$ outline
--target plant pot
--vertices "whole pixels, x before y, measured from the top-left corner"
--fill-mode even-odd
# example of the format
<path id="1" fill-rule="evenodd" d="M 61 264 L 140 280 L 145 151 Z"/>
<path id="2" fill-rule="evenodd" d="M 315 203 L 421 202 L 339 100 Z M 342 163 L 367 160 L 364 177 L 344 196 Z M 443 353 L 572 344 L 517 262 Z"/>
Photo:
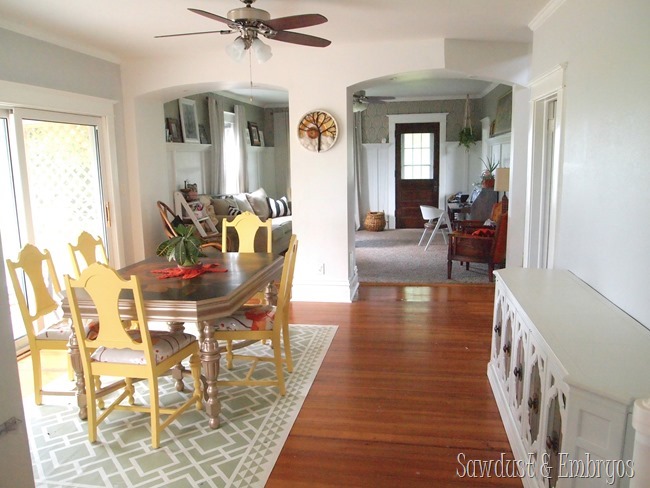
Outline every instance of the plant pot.
<path id="1" fill-rule="evenodd" d="M 493 179 L 486 179 L 482 180 L 482 187 L 484 188 L 488 188 L 493 189 L 495 184 L 495 179 L 491 178 Z"/>
<path id="2" fill-rule="evenodd" d="M 195 263 L 197 264 L 189 265 L 182 265 L 177 263 L 177 267 L 184 270 L 188 270 L 197 269 L 201 267 L 203 265 L 199 262 Z"/>

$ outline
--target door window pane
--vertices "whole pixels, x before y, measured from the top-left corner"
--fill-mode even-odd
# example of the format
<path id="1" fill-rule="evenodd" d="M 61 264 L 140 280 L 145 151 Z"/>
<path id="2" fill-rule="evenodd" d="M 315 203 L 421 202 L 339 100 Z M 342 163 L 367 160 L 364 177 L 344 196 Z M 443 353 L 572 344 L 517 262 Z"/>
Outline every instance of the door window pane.
<path id="1" fill-rule="evenodd" d="M 47 248 L 51 253 L 59 275 L 72 272 L 66 243 L 76 241 L 77 236 L 83 231 L 100 236 L 106 242 L 98 151 L 95 126 L 23 119 L 23 131 L 31 222 L 34 244 L 41 249 Z"/>
<path id="2" fill-rule="evenodd" d="M 434 133 L 406 133 L 402 135 L 402 179 L 433 179 L 433 141 Z"/>

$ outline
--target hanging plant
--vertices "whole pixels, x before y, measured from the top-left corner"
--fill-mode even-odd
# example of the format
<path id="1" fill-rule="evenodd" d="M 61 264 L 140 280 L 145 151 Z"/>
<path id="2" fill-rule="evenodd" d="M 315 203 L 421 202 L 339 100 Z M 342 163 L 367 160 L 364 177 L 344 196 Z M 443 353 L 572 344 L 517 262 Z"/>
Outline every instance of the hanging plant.
<path id="1" fill-rule="evenodd" d="M 471 126 L 470 112 L 469 99 L 469 95 L 467 95 L 466 98 L 464 120 L 463 128 L 461 130 L 459 134 L 459 146 L 464 146 L 468 153 L 471 146 L 476 143 L 476 141 Z"/>
<path id="2" fill-rule="evenodd" d="M 464 146 L 468 152 L 471 145 L 476 143 L 471 127 L 464 127 L 459 134 L 459 146 Z"/>

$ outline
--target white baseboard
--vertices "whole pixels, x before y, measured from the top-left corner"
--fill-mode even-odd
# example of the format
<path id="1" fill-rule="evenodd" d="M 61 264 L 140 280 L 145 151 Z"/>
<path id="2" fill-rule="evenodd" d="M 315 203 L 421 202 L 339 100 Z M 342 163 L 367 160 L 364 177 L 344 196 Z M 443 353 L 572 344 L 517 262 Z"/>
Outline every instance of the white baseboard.
<path id="1" fill-rule="evenodd" d="M 357 276 L 349 281 L 338 281 L 298 282 L 294 279 L 292 293 L 292 301 L 299 302 L 322 302 L 351 303 L 356 295 L 359 285 Z"/>

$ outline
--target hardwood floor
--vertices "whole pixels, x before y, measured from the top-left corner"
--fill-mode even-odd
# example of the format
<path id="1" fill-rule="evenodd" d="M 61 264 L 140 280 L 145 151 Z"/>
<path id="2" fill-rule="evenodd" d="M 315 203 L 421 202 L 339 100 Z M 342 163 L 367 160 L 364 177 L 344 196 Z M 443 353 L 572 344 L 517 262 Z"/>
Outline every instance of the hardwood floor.
<path id="1" fill-rule="evenodd" d="M 456 474 L 465 472 L 470 460 L 498 460 L 502 454 L 509 460 L 512 456 L 486 375 L 489 356 L 494 286 L 486 285 L 384 286 L 361 286 L 357 302 L 349 304 L 292 302 L 291 323 L 332 324 L 340 326 L 268 482 L 267 487 L 496 487 L 523 486 L 518 478 L 482 478 L 461 478 Z M 31 362 L 29 358 L 18 362 L 24 394 L 31 394 Z M 58 369 L 50 372 L 55 378 L 65 371 L 65 362 L 57 355 Z"/>
<path id="2" fill-rule="evenodd" d="M 486 375 L 489 358 L 492 308 L 494 289 L 491 285 L 444 285 L 427 287 L 389 286 L 361 286 L 358 301 L 351 304 L 292 303 L 292 323 L 335 324 L 339 329 L 268 481 L 267 487 L 408 487 L 522 486 L 521 480 L 514 478 L 461 478 L 456 474 L 469 472 L 468 460 L 498 460 L 503 452 L 506 459 L 513 458 Z"/>

